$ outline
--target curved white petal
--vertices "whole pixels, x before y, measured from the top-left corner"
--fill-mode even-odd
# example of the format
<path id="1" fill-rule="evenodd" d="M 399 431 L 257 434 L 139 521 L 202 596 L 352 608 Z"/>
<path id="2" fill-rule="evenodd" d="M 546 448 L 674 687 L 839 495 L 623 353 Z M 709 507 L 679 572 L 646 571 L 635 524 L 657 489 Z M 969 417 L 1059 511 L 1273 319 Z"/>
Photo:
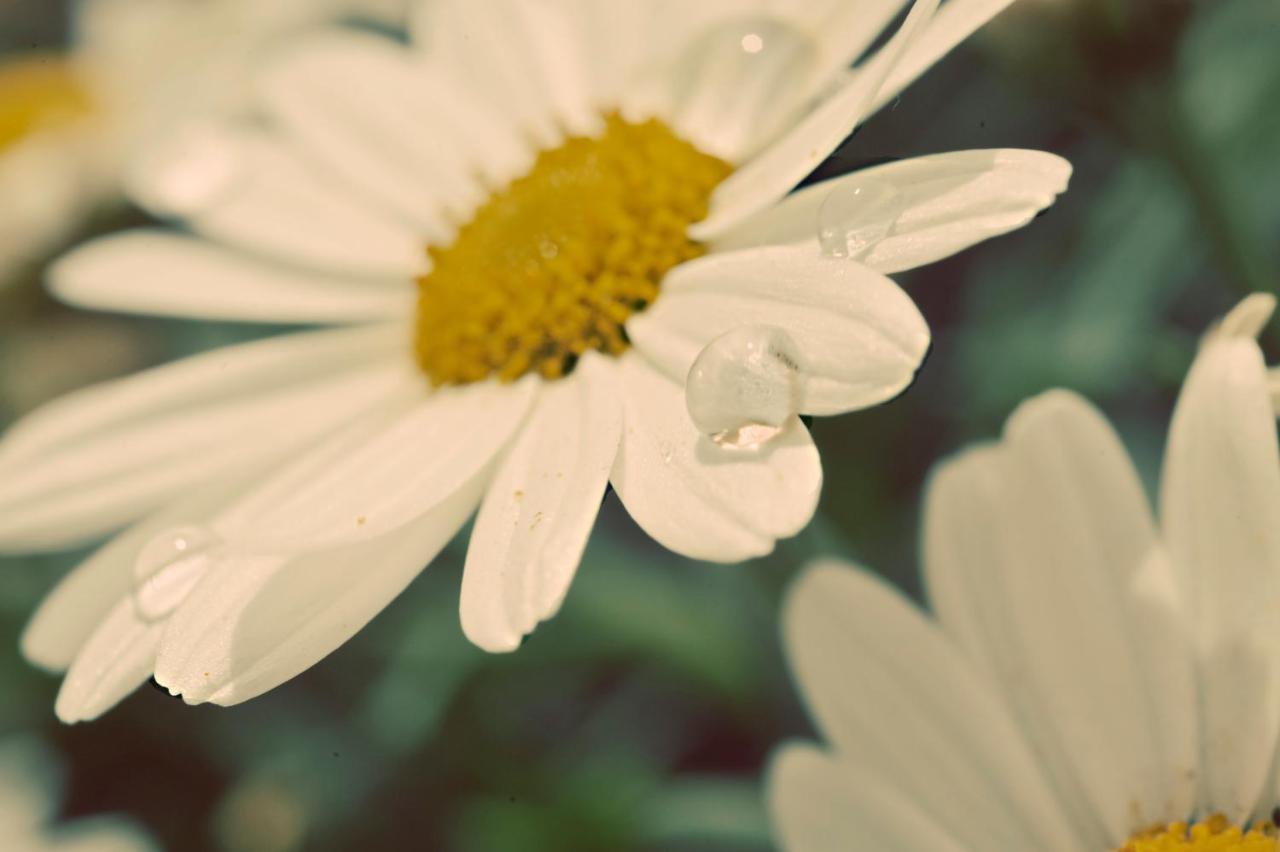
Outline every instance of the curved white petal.
<path id="1" fill-rule="evenodd" d="M 203 524 L 215 509 L 244 487 L 250 476 L 205 484 L 115 537 L 70 571 L 46 597 L 33 614 L 21 637 L 21 652 L 30 662 L 53 671 L 66 671 L 89 637 L 117 603 L 131 594 L 135 585 L 135 563 L 144 546 L 162 532 L 179 526 Z"/>
<path id="2" fill-rule="evenodd" d="M 687 412 L 682 388 L 635 354 L 622 357 L 619 371 L 624 413 L 623 438 L 610 480 L 631 517 L 660 544 L 684 556 L 727 563 L 769 553 L 777 539 L 796 535 L 814 516 L 823 476 L 817 451 L 802 423 L 794 417 L 775 438 L 757 450 L 737 450 L 718 445 L 696 430 Z"/>
<path id="3" fill-rule="evenodd" d="M 1064 818 L 1031 750 L 994 683 L 968 661 L 923 615 L 877 578 L 836 563 L 821 563 L 807 571 L 791 592 L 783 612 L 783 632 L 789 659 L 813 716 L 843 759 L 906 795 L 967 849 L 1084 849 Z"/>
<path id="4" fill-rule="evenodd" d="M 924 541 L 927 584 L 942 622 L 999 680 L 1088 846 L 1114 847 L 1145 826 L 1182 818 L 1194 805 L 1198 748 L 1194 678 L 1177 599 L 1142 486 L 1118 438 L 1097 410 L 1075 395 L 1058 390 L 1026 402 L 1010 419 L 1001 444 L 970 452 L 940 468 L 928 488 Z"/>
<path id="5" fill-rule="evenodd" d="M 489 104 L 510 115 L 543 146 L 554 145 L 562 136 L 558 123 L 577 133 L 589 132 L 595 125 L 584 58 L 563 4 L 526 0 L 512 0 L 500 3 L 475 3 L 468 0 L 440 0 L 418 5 L 413 21 L 413 38 L 438 68 L 447 69 Z"/>
<path id="6" fill-rule="evenodd" d="M 859 409 L 891 399 L 910 384 L 928 348 L 930 337 L 926 323 L 906 293 L 888 278 L 855 262 L 823 256 L 814 245 L 760 248 L 712 255 L 679 266 L 667 275 L 657 303 L 628 321 L 627 332 L 637 348 L 672 377 L 683 381 L 699 351 L 717 336 L 743 325 L 765 324 L 784 328 L 797 343 L 807 381 L 801 411 L 822 416 Z"/>
<path id="7" fill-rule="evenodd" d="M 224 248 L 202 240 L 163 231 L 139 230 L 97 239 L 60 258 L 49 271 L 49 285 L 54 295 L 64 302 L 84 308 L 205 319 L 281 323 L 351 323 L 413 315 L 414 291 L 408 279 L 381 281 L 355 280 L 307 272 Z"/>
<path id="8" fill-rule="evenodd" d="M 475 508 L 486 477 L 482 472 L 437 503 L 430 511 L 395 531 L 338 547 L 292 556 L 229 555 L 212 566 L 204 580 L 167 622 L 155 670 L 156 680 L 189 703 L 236 704 L 262 694 L 314 665 L 349 639 L 388 605 L 443 548 Z"/>
<path id="9" fill-rule="evenodd" d="M 813 246 L 825 221 L 823 207 L 828 198 L 838 193 L 847 197 L 894 193 L 887 212 L 868 204 L 866 218 L 840 221 L 843 228 L 873 232 L 883 225 L 883 235 L 856 257 L 861 263 L 887 274 L 928 264 L 987 239 L 1023 226 L 1049 205 L 1065 190 L 1071 173 L 1071 164 L 1051 153 L 1018 149 L 964 150 L 920 157 L 877 166 L 807 187 L 737 226 L 714 244 L 715 250 L 730 250 L 761 245 L 803 243 Z M 889 221 L 882 221 L 884 212 L 896 213 Z"/>
<path id="10" fill-rule="evenodd" d="M 939 826 L 931 814 L 909 796 L 894 789 L 884 779 L 871 776 L 860 767 L 807 745 L 793 745 L 785 747 L 771 762 L 767 778 L 769 810 L 780 847 L 788 852 L 848 852 L 855 849 L 882 852 L 971 852 L 971 848 Z"/>
<path id="11" fill-rule="evenodd" d="M 529 419 L 504 460 L 486 494 L 472 532 L 463 576 L 460 610 L 463 630 L 471 641 L 488 651 L 513 651 L 537 623 L 553 616 L 560 606 L 575 573 L 597 515 L 617 452 L 622 428 L 622 412 L 614 366 L 602 357 L 584 357 L 570 377 L 553 383 L 542 393 Z"/>
<path id="12" fill-rule="evenodd" d="M 431 98 L 434 86 L 414 54 L 383 37 L 333 32 L 303 40 L 282 52 L 265 71 L 259 87 L 266 105 L 326 173 L 344 178 L 349 187 L 406 219 L 424 234 L 439 235 L 448 231 L 445 211 L 464 217 L 485 198 L 469 166 L 470 153 L 461 147 L 453 128 Z"/>
<path id="13" fill-rule="evenodd" d="M 1252 338 L 1275 306 L 1270 297 L 1252 298 L 1226 319 L 1219 331 L 1209 334 L 1184 384 L 1171 424 L 1161 488 L 1161 522 L 1199 645 L 1203 681 L 1201 698 L 1208 776 L 1202 780 L 1210 804 L 1235 819 L 1251 812 L 1275 747 L 1280 709 L 1280 634 L 1275 615 L 1280 598 L 1280 462 L 1267 373 L 1260 348 Z"/>
<path id="14" fill-rule="evenodd" d="M 510 386 L 492 382 L 411 393 L 364 417 L 280 469 L 214 518 L 212 527 L 225 541 L 254 552 L 290 553 L 324 549 L 389 533 L 427 512 L 487 468 L 502 451 L 523 422 L 539 388 L 536 379 L 528 378 Z"/>
<path id="15" fill-rule="evenodd" d="M 151 676 L 164 624 L 149 623 L 138 617 L 132 598 L 126 597 L 118 600 L 79 651 L 64 680 L 55 705 L 55 711 L 60 720 L 68 724 L 92 720 L 100 716 L 145 682 Z"/>
<path id="16" fill-rule="evenodd" d="M 125 178 L 130 195 L 149 211 L 163 217 L 178 216 L 197 232 L 216 241 L 312 269 L 340 275 L 412 279 L 429 269 L 425 246 L 433 236 L 366 202 L 359 194 L 335 185 L 327 175 L 314 169 L 297 146 L 275 131 L 231 125 L 185 126 L 158 138 L 138 154 Z"/>
<path id="17" fill-rule="evenodd" d="M 1013 2 L 1013 0 L 948 0 L 926 26 L 920 36 L 909 45 L 878 92 L 870 111 L 874 112 L 893 99 L 953 49 Z"/>
<path id="18" fill-rule="evenodd" d="M 875 54 L 858 68 L 849 81 L 819 105 L 789 131 L 720 184 L 712 195 L 709 216 L 689 228 L 690 237 L 703 241 L 715 239 L 743 220 L 782 198 L 825 159 L 849 135 L 868 113 L 868 108 L 903 53 L 920 36 L 938 4 L 938 0 L 917 0 L 897 33 Z"/>
<path id="19" fill-rule="evenodd" d="M 263 465 L 309 443 L 354 417 L 359 411 L 420 382 L 405 365 L 393 364 L 345 370 L 334 376 L 155 413 L 76 436 L 77 440 L 10 460 L 0 455 L 0 551 L 59 548 L 93 539 L 142 516 L 183 491 L 202 482 Z"/>

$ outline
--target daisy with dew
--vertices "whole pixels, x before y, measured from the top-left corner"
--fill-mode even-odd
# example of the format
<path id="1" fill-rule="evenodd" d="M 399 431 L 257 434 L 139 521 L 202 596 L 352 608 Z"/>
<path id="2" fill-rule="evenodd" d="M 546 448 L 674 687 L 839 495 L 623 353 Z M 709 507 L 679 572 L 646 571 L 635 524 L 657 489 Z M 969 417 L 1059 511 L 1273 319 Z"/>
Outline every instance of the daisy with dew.
<path id="1" fill-rule="evenodd" d="M 268 62 L 258 85 L 266 116 L 255 124 L 210 123 L 153 145 L 131 183 L 135 198 L 155 212 L 181 217 L 191 233 L 148 229 L 107 237 L 70 254 L 51 269 L 51 288 L 68 303 L 108 310 L 251 322 L 339 325 L 221 349 L 67 397 L 21 420 L 0 444 L 0 550 L 62 548 L 134 524 L 72 573 L 39 610 L 23 641 L 28 658 L 53 670 L 70 668 L 56 709 L 64 720 L 92 719 L 150 676 L 189 702 L 239 703 L 279 684 L 333 651 L 389 603 L 477 511 L 460 591 L 462 629 L 481 648 L 508 651 L 560 607 L 609 484 L 634 520 L 659 543 L 685 556 L 728 563 L 764 554 L 811 520 L 823 478 L 817 452 L 798 414 L 831 415 L 885 402 L 910 384 L 930 339 L 914 303 L 887 276 L 1025 224 L 1064 190 L 1070 167 L 1055 155 L 1019 150 L 965 151 L 884 165 L 788 195 L 856 126 L 1006 3 L 986 0 L 917 1 L 884 46 L 848 70 L 900 13 L 903 2 L 639 2 L 435 0 L 417 8 L 412 47 L 349 30 L 301 41 Z M 684 380 L 692 371 L 697 389 L 686 405 Z"/>
<path id="2" fill-rule="evenodd" d="M 793 670 L 828 746 L 790 745 L 777 754 L 770 771 L 770 804 L 779 839 L 786 850 L 1062 850 L 1066 852 L 1260 852 L 1280 848 L 1271 816 L 1280 799 L 1280 618 L 1280 465 L 1271 379 L 1255 338 L 1274 310 L 1274 297 L 1258 295 L 1244 301 L 1208 334 L 1186 380 L 1172 418 L 1155 516 L 1124 447 L 1100 412 L 1075 394 L 1057 390 L 1027 401 L 1010 417 L 1000 441 L 966 451 L 935 471 L 924 506 L 924 578 L 936 623 L 872 575 L 833 563 L 813 567 L 796 585 L 784 610 L 784 636 Z"/>
<path id="3" fill-rule="evenodd" d="M 0 285 L 14 279 L 14 273 L 68 236 L 94 208 L 118 197 L 121 175 L 133 147 L 150 132 L 207 114 L 232 111 L 244 104 L 246 65 L 277 36 L 315 24 L 355 16 L 391 23 L 403 17 L 404 0 L 84 0 L 73 5 L 72 47 L 68 53 L 29 50 L 0 57 L 0 229 Z"/>
<path id="4" fill-rule="evenodd" d="M 118 817 L 107 816 L 83 818 L 65 823 L 55 823 L 59 777 L 50 752 L 34 740 L 12 736 L 0 741 L 0 848 L 10 852 L 153 852 L 158 848 L 146 834 L 132 822 Z"/>

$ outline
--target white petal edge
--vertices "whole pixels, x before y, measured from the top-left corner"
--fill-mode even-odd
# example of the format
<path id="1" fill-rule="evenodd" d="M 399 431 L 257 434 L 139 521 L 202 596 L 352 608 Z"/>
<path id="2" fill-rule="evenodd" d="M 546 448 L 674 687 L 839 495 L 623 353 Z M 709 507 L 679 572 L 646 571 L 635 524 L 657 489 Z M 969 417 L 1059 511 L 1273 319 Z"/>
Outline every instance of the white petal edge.
<path id="1" fill-rule="evenodd" d="M 710 255 L 677 267 L 667 275 L 660 297 L 648 310 L 627 322 L 627 332 L 638 350 L 682 384 L 698 352 L 716 337 L 739 326 L 761 324 L 781 327 L 791 335 L 799 349 L 806 381 L 801 412 L 806 414 L 829 415 L 861 409 L 889 400 L 909 386 L 929 347 L 931 332 L 909 296 L 889 278 L 856 262 L 824 256 L 815 245 L 756 248 Z"/>
<path id="2" fill-rule="evenodd" d="M 619 373 L 624 412 L 623 440 L 610 479 L 624 506 L 641 528 L 666 548 L 692 558 L 731 563 L 770 552 L 776 540 L 797 534 L 813 517 L 821 488 L 822 474 L 819 456 L 805 427 L 794 417 L 778 436 L 757 450 L 733 450 L 716 444 L 697 430 L 687 414 L 682 386 L 668 378 L 642 358 L 630 352 L 621 359 Z"/>
<path id="3" fill-rule="evenodd" d="M 164 231 L 138 230 L 95 240 L 61 257 L 49 270 L 49 288 L 60 301 L 82 308 L 198 319 L 277 323 L 354 323 L 411 316 L 415 295 L 409 279 L 374 281 L 328 276 L 261 259 L 199 239 Z"/>
<path id="4" fill-rule="evenodd" d="M 994 684 L 914 606 L 876 577 L 834 561 L 821 561 L 810 567 L 794 585 L 782 610 L 783 634 L 789 662 L 814 719 L 841 757 L 907 795 L 968 849 L 1081 849 L 1018 725 Z"/>
<path id="5" fill-rule="evenodd" d="M 873 167 L 804 188 L 731 230 L 713 245 L 714 252 L 764 245 L 817 243 L 824 202 L 834 193 L 854 193 L 888 187 L 897 193 L 901 210 L 883 236 L 857 256 L 857 261 L 886 274 L 914 268 L 949 256 L 979 242 L 1026 225 L 1065 190 L 1071 173 L 1071 164 L 1051 153 L 1018 149 L 989 149 L 951 152 L 919 157 Z M 850 226 L 877 225 L 877 221 L 846 223 Z"/>
<path id="6" fill-rule="evenodd" d="M 588 352 L 568 378 L 549 384 L 500 466 L 482 504 L 472 532 L 464 569 L 460 605 L 463 631 L 476 646 L 495 652 L 514 650 L 538 622 L 547 620 L 558 611 L 578 566 L 597 515 L 618 450 L 622 427 L 622 411 L 613 363 Z"/>

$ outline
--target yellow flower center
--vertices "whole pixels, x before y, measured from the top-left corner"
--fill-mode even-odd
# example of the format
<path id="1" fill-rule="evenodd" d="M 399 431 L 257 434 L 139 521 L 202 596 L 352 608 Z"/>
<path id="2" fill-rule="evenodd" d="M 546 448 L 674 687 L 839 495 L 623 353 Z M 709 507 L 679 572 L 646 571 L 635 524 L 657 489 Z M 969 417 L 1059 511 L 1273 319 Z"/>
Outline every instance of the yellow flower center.
<path id="1" fill-rule="evenodd" d="M 1276 852 L 1280 847 L 1276 829 L 1270 822 L 1257 823 L 1247 830 L 1232 824 L 1223 816 L 1217 815 L 1195 824 L 1177 823 L 1143 832 L 1130 839 L 1118 852 Z"/>
<path id="2" fill-rule="evenodd" d="M 87 88 L 66 59 L 46 54 L 36 54 L 0 64 L 0 152 L 40 130 L 67 124 L 87 116 L 93 111 L 93 103 Z"/>
<path id="3" fill-rule="evenodd" d="M 611 114 L 600 138 L 570 137 L 558 147 L 541 153 L 528 173 L 493 195 L 460 230 L 451 246 L 428 248 L 433 270 L 420 279 L 415 352 L 421 368 L 435 385 L 470 383 L 494 376 L 508 382 L 532 371 L 551 379 L 567 374 L 584 351 L 595 350 L 617 355 L 629 346 L 623 325 L 630 315 L 653 302 L 667 270 L 706 251 L 686 236 L 686 228 L 706 215 L 710 193 L 731 171 L 729 164 L 699 151 L 659 122 L 631 123 Z"/>

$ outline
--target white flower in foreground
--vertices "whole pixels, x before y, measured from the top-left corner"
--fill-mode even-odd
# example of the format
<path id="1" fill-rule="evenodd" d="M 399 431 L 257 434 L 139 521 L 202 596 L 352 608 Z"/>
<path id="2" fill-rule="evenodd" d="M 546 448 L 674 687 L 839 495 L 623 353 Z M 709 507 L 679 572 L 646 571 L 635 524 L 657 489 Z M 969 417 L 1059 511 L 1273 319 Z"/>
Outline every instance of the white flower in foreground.
<path id="1" fill-rule="evenodd" d="M 212 126 L 155 148 L 134 189 L 154 210 L 180 212 L 195 235 L 142 230 L 97 241 L 57 263 L 52 289 L 74 305 L 148 313 L 264 322 L 348 324 L 222 349 L 66 398 L 18 423 L 0 445 L 0 550 L 63 547 L 144 518 L 75 571 L 38 612 L 23 641 L 28 658 L 52 669 L 70 668 L 57 708 L 64 720 L 92 719 L 150 675 L 189 702 L 240 703 L 299 673 L 339 646 L 393 599 L 478 509 L 462 582 L 461 615 L 465 633 L 486 650 L 509 650 L 561 605 L 610 482 L 635 521 L 665 547 L 695 558 L 731 562 L 766 553 L 812 518 L 822 479 L 817 451 L 796 413 L 831 415 L 883 402 L 909 385 L 929 343 L 928 329 L 911 300 L 883 274 L 927 262 L 1026 223 L 1064 188 L 1070 168 L 1057 156 L 1022 150 L 971 151 L 893 163 L 783 197 L 856 126 L 1004 3 L 917 3 L 900 31 L 852 73 L 847 67 L 898 13 L 902 3 L 766 3 L 744 18 L 741 3 L 440 0 L 421 7 L 413 49 L 370 35 L 337 32 L 298 44 L 266 68 L 260 89 L 270 121 L 252 126 Z M 764 380 L 792 367 L 803 393 L 773 426 L 711 440 L 690 422 L 682 383 L 700 349 L 725 334 L 764 323 L 758 335 L 717 344 L 710 368 L 759 361 L 762 340 L 775 368 Z M 696 403 L 708 417 L 736 404 L 731 398 Z"/>
<path id="2" fill-rule="evenodd" d="M 784 611 L 784 634 L 793 669 L 830 748 L 790 745 L 777 756 L 770 771 L 770 808 L 786 850 L 1032 850 L 1161 852 L 1277 849 L 1269 817 L 1280 801 L 1277 744 L 1280 714 L 1280 456 L 1267 372 L 1255 337 L 1275 307 L 1271 295 L 1247 299 L 1207 338 L 1186 380 L 1171 423 L 1156 520 L 1126 450 L 1101 414 L 1082 398 L 1059 390 L 1027 401 L 1010 419 L 1000 442 L 970 450 L 940 467 L 929 484 L 924 517 L 924 575 L 936 625 L 872 575 L 837 565 L 815 566 L 799 581 Z"/>
<path id="3" fill-rule="evenodd" d="M 292 30 L 355 14 L 391 21 L 407 0 L 84 0 L 74 6 L 75 36 L 70 53 L 29 52 L 0 57 L 0 206 L 0 286 L 25 263 L 56 247 L 94 207 L 117 197 L 128 151 L 150 130 L 208 114 L 232 110 L 243 102 L 246 64 L 275 37 Z"/>
<path id="4" fill-rule="evenodd" d="M 0 741 L 0 848 L 8 852 L 152 852 L 157 848 L 144 832 L 128 820 L 115 817 L 91 817 L 55 825 L 59 775 L 49 752 L 32 740 L 10 738 Z"/>

